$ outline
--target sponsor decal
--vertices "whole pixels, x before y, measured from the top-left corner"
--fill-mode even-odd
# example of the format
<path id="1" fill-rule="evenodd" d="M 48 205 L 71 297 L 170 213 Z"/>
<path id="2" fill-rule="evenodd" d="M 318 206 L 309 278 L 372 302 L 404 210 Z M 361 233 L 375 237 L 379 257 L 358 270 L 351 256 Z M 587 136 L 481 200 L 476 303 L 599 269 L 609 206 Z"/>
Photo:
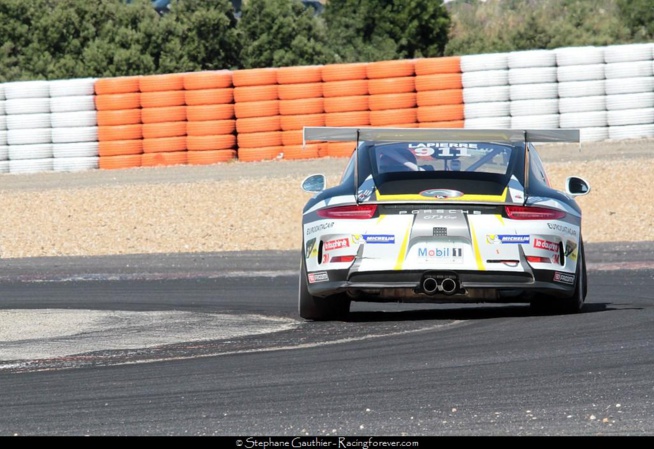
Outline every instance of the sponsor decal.
<path id="1" fill-rule="evenodd" d="M 366 189 L 364 190 L 359 190 L 357 197 L 359 201 L 363 202 L 364 201 L 368 200 L 371 196 L 373 192 L 373 190 L 371 189 Z"/>
<path id="2" fill-rule="evenodd" d="M 395 244 L 395 235 L 377 234 L 367 234 L 363 236 L 364 241 L 369 244 Z"/>
<path id="3" fill-rule="evenodd" d="M 488 244 L 528 244 L 530 241 L 530 235 L 486 235 L 486 240 Z"/>
<path id="4" fill-rule="evenodd" d="M 358 200 L 362 202 L 368 200 L 374 194 L 375 188 L 374 181 L 371 174 L 359 187 L 357 191 L 357 196 Z"/>
<path id="5" fill-rule="evenodd" d="M 323 271 L 324 272 L 309 273 L 308 275 L 308 279 L 309 283 L 313 283 L 324 282 L 329 280 L 328 273 Z"/>
<path id="6" fill-rule="evenodd" d="M 420 196 L 429 197 L 440 199 L 451 198 L 455 198 L 460 197 L 464 195 L 462 192 L 454 190 L 446 189 L 430 189 L 419 192 Z"/>
<path id="7" fill-rule="evenodd" d="M 323 248 L 327 251 L 335 250 L 343 248 L 348 247 L 350 246 L 348 238 L 339 238 L 341 239 L 337 239 L 325 242 Z"/>
<path id="8" fill-rule="evenodd" d="M 553 281 L 556 282 L 568 284 L 574 284 L 575 280 L 575 275 L 573 274 L 564 273 L 560 272 L 555 272 L 553 277 Z"/>
<path id="9" fill-rule="evenodd" d="M 306 233 L 306 235 L 308 235 L 321 231 L 329 229 L 334 226 L 334 222 L 329 222 L 325 223 L 320 223 L 322 224 L 312 226 L 307 228 Z"/>
<path id="10" fill-rule="evenodd" d="M 436 209 L 419 209 L 417 210 L 406 210 L 397 212 L 400 215 L 411 214 L 415 215 L 426 214 L 452 215 L 453 214 L 467 214 L 480 215 L 483 213 L 479 210 L 471 210 L 463 209 L 459 210 L 455 209 L 454 210 Z"/>
<path id="11" fill-rule="evenodd" d="M 560 264 L 560 255 L 558 254 L 554 254 L 551 259 L 553 264 Z"/>
<path id="12" fill-rule="evenodd" d="M 535 248 L 547 250 L 554 252 L 558 252 L 558 244 L 554 242 L 549 241 L 537 238 L 536 239 L 535 237 L 533 246 Z"/>
<path id="13" fill-rule="evenodd" d="M 565 247 L 565 256 L 567 257 L 571 255 L 576 249 L 577 247 L 576 243 L 575 243 L 571 241 L 567 241 Z"/>
<path id="14" fill-rule="evenodd" d="M 325 254 L 327 253 L 323 254 L 322 261 L 321 263 L 324 264 L 329 262 L 330 258 L 329 254 Z"/>
<path id="15" fill-rule="evenodd" d="M 463 258 L 462 248 L 451 247 L 453 248 L 418 248 L 418 256 L 428 258 Z"/>
<path id="16" fill-rule="evenodd" d="M 409 144 L 409 149 L 417 156 L 430 156 L 437 152 L 440 157 L 466 157 L 470 155 L 467 149 L 477 149 L 479 144 L 473 143 L 458 143 L 436 142 L 430 142 L 428 143 L 423 143 Z"/>
<path id="17" fill-rule="evenodd" d="M 316 240 L 316 238 L 312 238 L 306 242 L 305 249 L 305 257 L 308 258 L 309 258 L 315 246 Z"/>
<path id="18" fill-rule="evenodd" d="M 560 232 L 569 234 L 573 236 L 577 236 L 577 230 L 565 225 L 563 225 L 556 223 L 547 223 L 548 228 L 552 230 L 555 230 Z"/>
<path id="19" fill-rule="evenodd" d="M 454 220 L 458 218 L 458 216 L 456 215 L 448 215 L 438 214 L 436 215 L 424 215 L 422 218 L 426 220 Z"/>

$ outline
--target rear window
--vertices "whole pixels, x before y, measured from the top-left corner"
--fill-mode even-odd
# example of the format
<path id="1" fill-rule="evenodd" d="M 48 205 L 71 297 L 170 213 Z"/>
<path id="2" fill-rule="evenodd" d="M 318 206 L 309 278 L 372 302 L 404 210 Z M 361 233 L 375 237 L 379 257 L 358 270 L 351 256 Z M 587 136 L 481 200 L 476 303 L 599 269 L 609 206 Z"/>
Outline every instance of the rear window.
<path id="1" fill-rule="evenodd" d="M 464 143 L 423 142 L 381 143 L 377 142 L 372 145 L 371 155 L 373 170 L 378 174 L 401 172 L 415 172 L 419 171 L 485 173 L 503 175 L 507 175 L 509 171 L 512 153 L 516 151 L 511 145 L 494 143 Z"/>

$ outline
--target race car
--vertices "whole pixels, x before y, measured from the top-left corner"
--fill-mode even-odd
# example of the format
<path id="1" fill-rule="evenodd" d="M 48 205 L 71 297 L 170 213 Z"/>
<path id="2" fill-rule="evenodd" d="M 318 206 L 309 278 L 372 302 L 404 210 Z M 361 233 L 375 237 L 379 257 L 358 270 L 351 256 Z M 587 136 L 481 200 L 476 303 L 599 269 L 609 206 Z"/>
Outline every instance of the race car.
<path id="1" fill-rule="evenodd" d="M 586 268 L 582 235 L 582 212 L 574 197 L 590 193 L 590 185 L 583 178 L 572 176 L 566 179 L 565 192 L 551 186 L 533 142 L 579 142 L 579 130 L 568 129 L 536 130 L 495 129 L 421 129 L 334 127 L 304 127 L 304 141 L 352 141 L 353 153 L 338 185 L 327 189 L 323 174 L 309 175 L 302 183 L 302 189 L 313 194 L 304 207 L 302 219 L 302 254 L 300 267 L 298 305 L 300 317 L 310 320 L 343 319 L 348 315 L 352 301 L 388 302 L 479 303 L 527 303 L 539 311 L 573 313 L 582 310 L 587 292 Z"/>

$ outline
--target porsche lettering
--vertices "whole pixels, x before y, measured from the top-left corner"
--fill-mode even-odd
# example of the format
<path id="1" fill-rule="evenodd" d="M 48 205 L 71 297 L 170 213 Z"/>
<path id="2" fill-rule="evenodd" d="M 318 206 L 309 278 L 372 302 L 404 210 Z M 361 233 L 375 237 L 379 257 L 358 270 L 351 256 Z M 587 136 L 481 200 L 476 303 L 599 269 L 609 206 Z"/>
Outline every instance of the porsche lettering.
<path id="1" fill-rule="evenodd" d="M 415 215 L 426 214 L 469 214 L 480 215 L 483 213 L 479 210 L 455 209 L 420 209 L 416 210 L 402 210 L 397 213 L 401 215 L 411 214 Z"/>

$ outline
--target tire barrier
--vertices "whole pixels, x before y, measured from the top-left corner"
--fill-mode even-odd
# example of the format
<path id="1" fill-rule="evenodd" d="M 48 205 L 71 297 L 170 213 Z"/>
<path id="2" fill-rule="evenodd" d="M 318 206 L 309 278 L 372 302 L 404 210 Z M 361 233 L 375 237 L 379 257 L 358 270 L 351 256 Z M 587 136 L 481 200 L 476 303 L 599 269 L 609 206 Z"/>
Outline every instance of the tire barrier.
<path id="1" fill-rule="evenodd" d="M 141 155 L 143 151 L 141 107 L 140 77 L 136 76 L 122 77 L 98 79 L 94 86 L 98 126 L 98 169 L 117 169 L 137 167 L 141 166 Z"/>
<path id="2" fill-rule="evenodd" d="M 279 69 L 275 68 L 237 70 L 233 72 L 235 132 L 236 140 L 236 155 L 239 160 L 256 161 L 280 158 L 283 153 L 283 147 L 281 139 L 282 124 L 279 112 L 278 77 Z"/>
<path id="3" fill-rule="evenodd" d="M 8 169 L 9 173 L 31 173 L 53 170 L 52 132 L 51 123 L 49 81 L 19 81 L 4 84 L 4 108 L 6 115 L 6 134 L 0 144 L 6 144 L 7 148 Z"/>
<path id="4" fill-rule="evenodd" d="M 0 174 L 127 168 L 185 164 L 198 165 L 244 161 L 351 156 L 355 142 L 310 143 L 302 147 L 302 129 L 306 126 L 367 126 L 453 128 L 580 128 L 582 141 L 654 137 L 654 43 L 602 47 L 590 46 L 447 57 L 275 68 L 203 71 L 189 73 L 42 81 L 38 80 L 0 83 Z"/>
<path id="5" fill-rule="evenodd" d="M 297 127 L 294 123 L 301 123 L 303 116 L 313 116 L 315 121 L 324 116 L 325 110 L 322 92 L 322 66 L 298 66 L 296 67 L 286 67 L 278 69 L 277 78 L 279 97 L 279 107 L 282 149 L 280 157 L 284 159 L 306 159 L 326 156 L 326 144 L 322 143 L 314 145 L 302 146 L 302 129 Z M 325 123 L 322 118 L 319 123 Z"/>
<path id="6" fill-rule="evenodd" d="M 167 152 L 174 151 L 182 151 L 182 146 L 186 151 L 186 165 L 206 165 L 230 161 L 236 159 L 235 114 L 233 72 L 225 70 L 185 73 L 183 80 L 187 126 L 185 138 L 163 138 L 167 140 L 159 142 L 160 147 Z"/>

